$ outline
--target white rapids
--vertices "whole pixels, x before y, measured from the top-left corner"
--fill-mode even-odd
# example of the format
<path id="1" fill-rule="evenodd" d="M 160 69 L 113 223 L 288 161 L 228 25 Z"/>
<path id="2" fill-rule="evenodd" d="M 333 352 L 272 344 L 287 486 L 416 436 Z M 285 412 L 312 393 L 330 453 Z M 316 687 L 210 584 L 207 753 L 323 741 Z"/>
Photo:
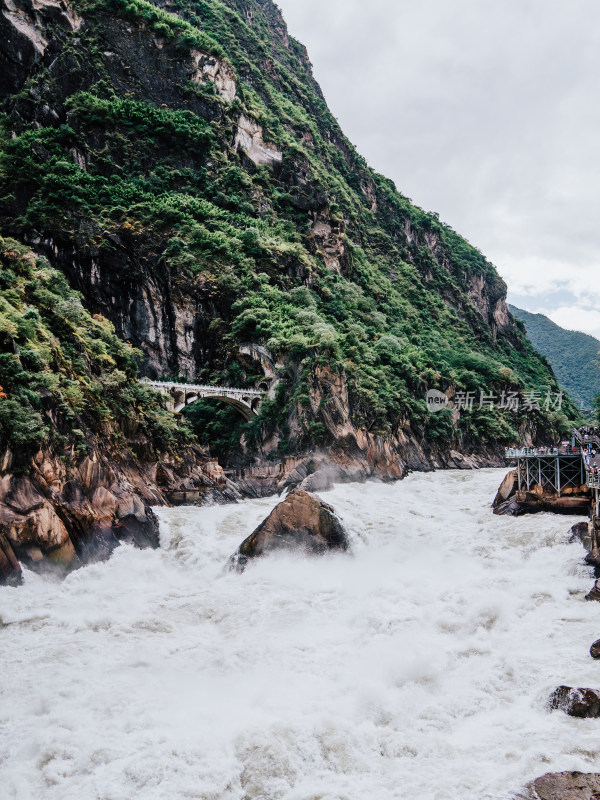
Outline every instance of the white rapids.
<path id="1" fill-rule="evenodd" d="M 576 720 L 544 706 L 550 691 L 562 683 L 600 688 L 600 664 L 589 657 L 589 645 L 600 636 L 599 605 L 583 601 L 593 582 L 580 544 L 567 544 L 567 530 L 576 519 L 545 514 L 517 519 L 493 516 L 489 506 L 503 474 L 502 470 L 415 474 L 396 484 L 341 485 L 324 494 L 352 532 L 354 553 L 312 558 L 281 554 L 255 562 L 241 575 L 224 572 L 226 559 L 278 501 L 276 497 L 223 507 L 160 509 L 162 548 L 154 552 L 120 546 L 108 562 L 81 569 L 61 582 L 26 572 L 23 587 L 0 589 L 0 795 L 8 800 L 368 800 L 501 800 L 544 771 L 599 769 L 600 720 Z"/>

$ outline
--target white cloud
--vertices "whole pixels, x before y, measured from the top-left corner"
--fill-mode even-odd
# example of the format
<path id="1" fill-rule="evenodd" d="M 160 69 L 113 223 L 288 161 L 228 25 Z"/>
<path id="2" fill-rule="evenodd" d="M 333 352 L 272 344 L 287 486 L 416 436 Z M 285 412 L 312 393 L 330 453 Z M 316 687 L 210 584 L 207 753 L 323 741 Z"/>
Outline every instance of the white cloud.
<path id="1" fill-rule="evenodd" d="M 507 257 L 496 263 L 509 263 L 505 268 L 500 270 L 509 287 L 509 293 L 541 298 L 553 293 L 554 303 L 568 299 L 573 299 L 582 308 L 600 308 L 600 280 L 596 281 L 593 276 L 599 271 L 594 263 L 584 263 L 578 264 L 561 259 L 536 255 L 521 257 L 517 256 L 511 259 Z"/>
<path id="2" fill-rule="evenodd" d="M 578 330 L 592 335 L 600 339 L 600 311 L 590 310 L 583 310 L 579 307 L 575 306 L 564 306 L 553 310 L 544 312 L 558 325 L 569 330 Z"/>
<path id="3" fill-rule="evenodd" d="M 502 0 L 429 0 L 424 4 L 401 0 L 278 0 L 292 34 L 306 44 L 328 103 L 347 134 L 374 168 L 394 179 L 400 189 L 422 207 L 439 212 L 440 217 L 475 244 L 494 262 L 513 292 L 533 299 L 553 295 L 552 313 L 573 301 L 582 308 L 600 307 L 600 190 L 600 150 L 597 146 L 597 132 L 600 127 L 600 5 L 594 0 Z"/>

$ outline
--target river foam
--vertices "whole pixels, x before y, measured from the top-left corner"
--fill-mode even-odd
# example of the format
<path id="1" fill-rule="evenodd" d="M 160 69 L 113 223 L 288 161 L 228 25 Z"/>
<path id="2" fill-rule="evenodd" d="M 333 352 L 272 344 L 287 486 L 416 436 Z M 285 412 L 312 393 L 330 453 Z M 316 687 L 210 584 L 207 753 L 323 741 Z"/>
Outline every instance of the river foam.
<path id="1" fill-rule="evenodd" d="M 530 779 L 549 770 L 597 770 L 600 721 L 575 719 L 545 710 L 547 694 L 559 683 L 600 687 L 600 665 L 588 656 L 589 645 L 600 635 L 597 604 L 582 600 L 592 581 L 579 544 L 567 544 L 566 533 L 574 519 L 544 514 L 516 519 L 492 516 L 489 505 L 502 476 L 501 470 L 415 474 L 398 484 L 341 485 L 322 495 L 340 513 L 353 536 L 354 553 L 306 559 L 278 554 L 254 563 L 241 575 L 225 573 L 222 566 L 241 541 L 278 501 L 274 497 L 226 507 L 160 509 L 162 549 L 151 552 L 121 546 L 109 561 L 77 571 L 61 582 L 26 572 L 24 587 L 0 589 L 0 785 L 3 797 L 25 800 L 182 800 L 189 797 L 210 800 L 501 800 Z"/>

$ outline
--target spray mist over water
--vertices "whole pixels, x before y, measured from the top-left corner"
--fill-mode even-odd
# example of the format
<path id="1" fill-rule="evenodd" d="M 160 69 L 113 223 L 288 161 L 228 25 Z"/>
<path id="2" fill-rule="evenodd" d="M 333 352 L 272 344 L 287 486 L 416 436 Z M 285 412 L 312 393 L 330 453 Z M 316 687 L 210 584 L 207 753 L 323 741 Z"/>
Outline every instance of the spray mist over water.
<path id="1" fill-rule="evenodd" d="M 591 571 L 582 565 L 583 548 L 565 541 L 572 519 L 545 514 L 517 519 L 492 516 L 490 505 L 503 471 L 416 474 L 397 484 L 343 485 L 323 494 L 352 531 L 354 553 L 311 558 L 279 554 L 255 562 L 241 575 L 223 572 L 228 557 L 278 501 L 274 497 L 226 507 L 161 509 L 161 550 L 142 551 L 120 546 L 109 562 L 82 569 L 60 582 L 27 573 L 24 587 L 0 589 L 0 785 L 6 798 L 57 800 L 155 800 L 195 798 L 210 800 L 478 800 L 507 798 L 526 781 L 549 770 L 598 769 L 598 721 L 578 720 L 545 710 L 546 695 L 559 684 L 600 686 L 600 666 L 588 656 L 589 645 L 599 634 L 596 604 L 582 601 L 591 584 Z"/>

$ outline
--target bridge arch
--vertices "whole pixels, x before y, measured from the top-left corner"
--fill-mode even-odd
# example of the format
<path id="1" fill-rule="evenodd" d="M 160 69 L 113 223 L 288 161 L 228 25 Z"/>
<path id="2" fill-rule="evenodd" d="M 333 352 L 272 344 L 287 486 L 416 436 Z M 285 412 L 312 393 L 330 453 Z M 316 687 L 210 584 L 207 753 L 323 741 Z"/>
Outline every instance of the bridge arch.
<path id="1" fill-rule="evenodd" d="M 189 399 L 185 405 L 189 405 L 199 399 L 212 401 L 213 400 L 222 402 L 237 410 L 242 415 L 246 421 L 250 421 L 258 412 L 254 409 L 251 404 L 223 395 L 211 395 L 204 397 L 196 397 L 192 399 Z"/>
<path id="2" fill-rule="evenodd" d="M 165 396 L 167 408 L 177 414 L 186 406 L 200 399 L 214 399 L 225 403 L 236 409 L 248 422 L 257 414 L 264 392 L 256 389 L 246 389 L 189 384 L 167 381 L 154 381 L 141 378 L 140 382 L 156 390 Z"/>

